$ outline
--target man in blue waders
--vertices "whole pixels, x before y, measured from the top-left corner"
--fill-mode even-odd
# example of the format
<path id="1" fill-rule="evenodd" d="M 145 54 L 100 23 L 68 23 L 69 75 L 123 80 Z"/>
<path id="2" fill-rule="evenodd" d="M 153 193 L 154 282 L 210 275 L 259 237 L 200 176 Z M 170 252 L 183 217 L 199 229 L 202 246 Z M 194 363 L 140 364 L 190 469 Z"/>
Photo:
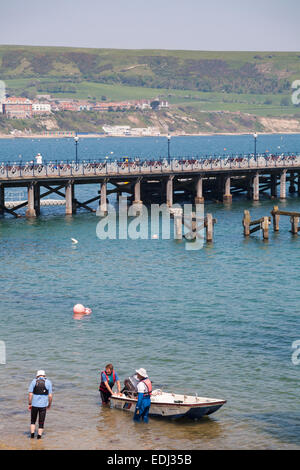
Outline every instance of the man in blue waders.
<path id="1" fill-rule="evenodd" d="M 141 368 L 136 371 L 137 377 L 139 381 L 137 387 L 138 395 L 138 399 L 133 419 L 138 422 L 141 421 L 148 423 L 148 416 L 151 404 L 152 383 L 148 377 L 146 370 Z"/>

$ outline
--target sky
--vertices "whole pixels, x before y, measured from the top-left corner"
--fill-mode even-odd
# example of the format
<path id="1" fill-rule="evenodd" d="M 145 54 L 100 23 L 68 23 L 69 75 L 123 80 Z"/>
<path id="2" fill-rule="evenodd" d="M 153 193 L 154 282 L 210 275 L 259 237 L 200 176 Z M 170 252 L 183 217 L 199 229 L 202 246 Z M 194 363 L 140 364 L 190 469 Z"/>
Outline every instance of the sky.
<path id="1" fill-rule="evenodd" d="M 98 48 L 144 49 L 199 50 L 266 51 L 300 51 L 300 0 L 110 0 L 8 0 L 0 0 L 0 44 L 85 47 Z"/>

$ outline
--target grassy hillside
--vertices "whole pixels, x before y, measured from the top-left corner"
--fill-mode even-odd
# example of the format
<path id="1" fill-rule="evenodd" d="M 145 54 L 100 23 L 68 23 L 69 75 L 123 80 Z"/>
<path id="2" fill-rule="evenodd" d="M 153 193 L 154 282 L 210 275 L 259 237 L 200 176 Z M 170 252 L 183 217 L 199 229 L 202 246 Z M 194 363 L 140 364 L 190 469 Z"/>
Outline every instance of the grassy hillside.
<path id="1" fill-rule="evenodd" d="M 156 97 L 169 100 L 171 113 L 178 116 L 185 112 L 187 116 L 199 120 L 198 130 L 202 128 L 201 122 L 205 113 L 212 113 L 221 111 L 234 113 L 241 112 L 244 116 L 248 114 L 259 117 L 299 118 L 300 108 L 291 103 L 291 85 L 293 81 L 300 78 L 300 52 L 228 52 L 98 49 L 14 46 L 0 46 L 0 79 L 5 81 L 8 93 L 33 98 L 37 94 L 46 93 L 58 98 L 78 98 L 94 100 L 152 99 Z M 127 123 L 125 113 L 109 118 L 118 123 Z M 245 129 L 240 116 L 240 130 Z M 218 131 L 226 131 L 226 124 L 225 128 L 220 127 Z M 77 118 L 71 118 L 74 124 Z M 59 115 L 57 122 L 62 122 Z"/>
<path id="2" fill-rule="evenodd" d="M 18 78 L 30 78 L 37 81 L 34 85 L 42 88 L 53 87 L 58 78 L 70 90 L 83 81 L 163 89 L 194 90 L 206 92 L 216 91 L 230 93 L 283 93 L 290 88 L 290 81 L 300 77 L 300 53 L 287 53 L 226 52 L 178 51 L 149 50 L 80 49 L 70 48 L 14 46 L 0 46 L 0 75 L 3 80 Z M 47 81 L 41 84 L 39 80 L 46 77 Z"/>

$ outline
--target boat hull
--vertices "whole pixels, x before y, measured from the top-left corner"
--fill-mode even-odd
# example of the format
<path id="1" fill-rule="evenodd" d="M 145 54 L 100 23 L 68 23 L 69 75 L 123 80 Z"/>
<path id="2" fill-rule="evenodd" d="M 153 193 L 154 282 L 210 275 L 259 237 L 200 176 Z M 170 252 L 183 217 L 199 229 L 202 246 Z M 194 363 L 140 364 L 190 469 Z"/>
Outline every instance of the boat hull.
<path id="1" fill-rule="evenodd" d="M 180 418 L 184 417 L 192 419 L 198 419 L 206 415 L 209 415 L 215 412 L 220 408 L 227 402 L 223 400 L 218 402 L 209 404 L 195 404 L 191 405 L 187 404 L 159 403 L 151 402 L 151 404 L 149 412 L 149 416 L 154 417 L 163 417 L 172 419 L 176 418 Z M 117 397 L 111 396 L 111 403 L 114 408 L 123 410 L 128 411 L 134 413 L 136 405 L 136 400 Z"/>

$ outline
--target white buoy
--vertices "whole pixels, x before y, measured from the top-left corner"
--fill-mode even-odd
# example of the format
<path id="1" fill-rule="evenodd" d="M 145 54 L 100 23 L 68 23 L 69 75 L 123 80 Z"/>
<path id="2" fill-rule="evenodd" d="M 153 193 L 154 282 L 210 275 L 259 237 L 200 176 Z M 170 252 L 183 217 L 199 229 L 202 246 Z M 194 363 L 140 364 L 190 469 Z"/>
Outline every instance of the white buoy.
<path id="1" fill-rule="evenodd" d="M 73 244 L 77 244 L 78 242 L 79 241 L 74 238 L 71 238 Z"/>
<path id="2" fill-rule="evenodd" d="M 157 234 L 153 234 L 152 237 L 152 239 L 158 239 L 158 235 Z"/>

